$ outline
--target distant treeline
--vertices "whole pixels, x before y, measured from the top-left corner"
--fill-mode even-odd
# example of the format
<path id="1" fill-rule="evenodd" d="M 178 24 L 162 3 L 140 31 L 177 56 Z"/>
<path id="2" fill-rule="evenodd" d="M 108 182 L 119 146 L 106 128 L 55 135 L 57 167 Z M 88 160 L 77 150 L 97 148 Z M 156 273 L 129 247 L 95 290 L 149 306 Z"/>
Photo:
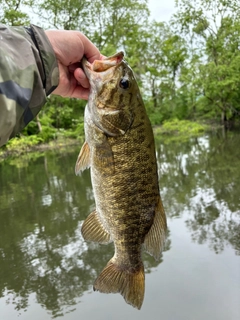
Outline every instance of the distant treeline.
<path id="1" fill-rule="evenodd" d="M 0 22 L 14 26 L 35 23 L 45 28 L 72 29 L 79 29 L 92 40 L 104 55 L 111 55 L 120 49 L 124 49 L 127 60 L 135 72 L 152 123 L 156 125 L 170 119 L 207 120 L 214 120 L 226 125 L 240 118 L 240 0 L 177 0 L 175 13 L 168 23 L 152 21 L 146 0 L 96 0 L 92 1 L 66 0 L 42 0 L 38 1 L 24 0 L 14 0 L 4 1 L 0 0 Z M 85 102 L 77 100 L 58 97 L 52 95 L 38 117 L 24 130 L 23 135 L 34 135 L 39 132 L 38 138 L 39 142 L 51 140 L 61 131 L 71 137 L 75 137 L 83 133 L 83 114 Z"/>

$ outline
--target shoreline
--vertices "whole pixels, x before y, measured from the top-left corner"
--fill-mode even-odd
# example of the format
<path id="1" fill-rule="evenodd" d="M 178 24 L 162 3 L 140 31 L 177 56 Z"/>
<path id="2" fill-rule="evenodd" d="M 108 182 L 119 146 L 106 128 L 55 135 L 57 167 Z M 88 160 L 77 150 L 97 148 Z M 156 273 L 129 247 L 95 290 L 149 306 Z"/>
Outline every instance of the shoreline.
<path id="1" fill-rule="evenodd" d="M 67 138 L 65 139 L 53 140 L 47 143 L 42 143 L 35 145 L 31 146 L 27 145 L 20 148 L 15 148 L 10 150 L 6 149 L 7 150 L 1 150 L 0 148 L 0 162 L 5 160 L 8 158 L 14 158 L 18 156 L 21 156 L 27 153 L 42 152 L 44 152 L 50 150 L 60 150 L 70 146 L 75 146 L 79 144 L 81 148 L 82 142 L 82 140 L 76 139 L 71 139 Z"/>
<path id="2" fill-rule="evenodd" d="M 175 120 L 166 121 L 163 125 L 159 125 L 153 126 L 153 130 L 156 140 L 163 139 L 165 140 L 168 139 L 172 141 L 180 141 L 194 137 L 204 135 L 204 134 L 218 130 L 222 128 L 222 126 L 218 124 L 210 124 L 193 121 L 185 120 L 181 120 L 173 119 Z M 37 152 L 43 152 L 51 150 L 63 149 L 67 147 L 77 145 L 79 145 L 80 149 L 84 141 L 84 136 L 80 136 L 77 138 L 71 138 L 64 136 L 59 136 L 57 139 L 46 142 L 35 144 L 27 143 L 21 138 L 15 138 L 11 139 L 9 143 L 4 146 L 0 148 L 0 162 L 5 160 L 8 158 L 14 158 L 25 154 Z M 16 141 L 16 143 L 12 143 L 12 139 Z"/>

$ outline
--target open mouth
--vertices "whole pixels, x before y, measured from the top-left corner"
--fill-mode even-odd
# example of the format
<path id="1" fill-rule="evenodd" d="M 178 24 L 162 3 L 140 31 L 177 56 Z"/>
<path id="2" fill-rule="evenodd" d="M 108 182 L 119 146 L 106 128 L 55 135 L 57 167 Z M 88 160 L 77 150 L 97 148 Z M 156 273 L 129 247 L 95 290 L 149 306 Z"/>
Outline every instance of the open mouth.
<path id="1" fill-rule="evenodd" d="M 108 70 L 108 69 L 117 65 L 121 63 L 124 57 L 124 53 L 121 51 L 112 56 L 104 58 L 103 60 L 96 60 L 91 64 L 92 63 L 88 62 L 84 57 L 82 62 L 84 69 L 84 70 L 87 74 L 88 69 L 89 71 L 98 72 L 102 72 Z"/>

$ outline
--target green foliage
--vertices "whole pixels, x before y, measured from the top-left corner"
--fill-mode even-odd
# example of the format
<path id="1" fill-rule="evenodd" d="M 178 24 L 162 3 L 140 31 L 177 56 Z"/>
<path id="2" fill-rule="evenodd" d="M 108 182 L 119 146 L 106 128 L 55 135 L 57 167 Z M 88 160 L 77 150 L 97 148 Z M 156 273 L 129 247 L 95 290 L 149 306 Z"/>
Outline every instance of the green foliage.
<path id="1" fill-rule="evenodd" d="M 83 117 L 80 119 L 79 119 L 77 124 L 73 129 L 64 131 L 63 134 L 65 137 L 79 139 L 83 139 L 84 135 L 84 121 Z"/>
<path id="2" fill-rule="evenodd" d="M 31 135 L 38 134 L 39 130 L 36 119 L 33 119 L 33 120 L 29 122 L 27 126 L 22 130 L 22 135 L 27 136 L 27 135 Z"/>
<path id="3" fill-rule="evenodd" d="M 14 26 L 26 25 L 29 24 L 29 17 L 27 13 L 21 10 L 26 1 L 29 6 L 30 2 L 29 1 L 19 0 L 10 0 L 6 1 L 4 0 L 0 0 L 0 23 L 8 24 Z"/>
<path id="4" fill-rule="evenodd" d="M 44 142 L 43 138 L 39 135 L 32 135 L 30 136 L 25 136 L 17 137 L 13 139 L 8 142 L 5 148 L 6 148 L 7 152 L 15 151 L 18 150 L 22 152 L 22 151 L 27 150 L 32 147 Z"/>
<path id="5" fill-rule="evenodd" d="M 24 142 L 29 147 L 31 143 L 35 145 L 39 143 L 46 143 L 52 140 L 61 139 L 62 137 L 71 138 L 78 138 L 84 136 L 84 120 L 83 116 L 84 108 L 86 102 L 81 100 L 66 98 L 55 96 L 51 96 L 41 112 L 40 112 L 37 120 L 36 119 L 30 122 L 22 132 L 21 137 L 17 139 L 17 143 L 20 149 Z M 16 144 L 13 143 L 14 139 L 9 143 L 9 145 L 11 150 L 16 148 Z M 42 129 L 40 131 L 37 122 L 38 120 Z M 12 143 L 14 147 L 11 147 Z"/>
<path id="6" fill-rule="evenodd" d="M 188 139 L 192 136 L 197 136 L 202 134 L 206 131 L 208 127 L 205 125 L 199 123 L 186 120 L 182 120 L 174 119 L 173 120 L 165 121 L 161 127 L 157 127 L 153 130 L 157 136 L 166 135 L 171 135 L 172 140 L 180 140 L 185 138 Z"/>
<path id="7" fill-rule="evenodd" d="M 42 117 L 48 115 L 50 121 L 52 126 L 56 128 L 69 129 L 75 127 L 76 124 L 79 118 L 81 118 L 84 112 L 84 108 L 86 104 L 86 102 L 82 100 L 70 98 L 65 98 L 58 96 L 52 95 L 48 100 L 47 104 L 44 107 L 41 114 L 40 113 L 40 118 L 41 122 L 43 121 Z"/>
<path id="8" fill-rule="evenodd" d="M 163 114 L 160 112 L 152 112 L 149 114 L 149 118 L 150 120 L 152 125 L 155 126 L 153 125 L 158 125 L 162 123 L 163 121 Z"/>
<path id="9" fill-rule="evenodd" d="M 188 48 L 192 55 L 192 63 L 198 57 L 197 68 L 193 75 L 193 70 L 188 69 L 189 76 L 186 74 L 181 80 L 187 87 L 193 89 L 193 85 L 198 91 L 194 103 L 197 112 L 205 110 L 208 116 L 213 113 L 208 111 L 211 107 L 214 111 L 215 117 L 222 120 L 224 124 L 229 120 L 239 117 L 240 112 L 239 103 L 240 90 L 239 81 L 239 73 L 240 69 L 239 65 L 240 57 L 239 45 L 240 29 L 240 3 L 236 0 L 231 1 L 215 0 L 202 0 L 198 1 L 182 0 L 178 2 L 178 11 L 175 15 L 175 24 L 181 26 L 181 30 L 189 40 L 189 43 L 194 44 L 194 49 Z M 197 100 L 199 96 L 205 96 L 206 99 Z"/>
<path id="10" fill-rule="evenodd" d="M 57 135 L 57 130 L 55 128 L 48 126 L 44 126 L 42 131 L 38 134 L 44 143 L 45 142 L 49 142 L 51 140 L 56 139 Z"/>
<path id="11" fill-rule="evenodd" d="M 4 1 L 0 0 L 0 21 L 12 25 L 29 24 L 28 12 L 32 10 L 37 13 L 45 28 L 52 27 L 60 29 L 78 29 L 85 33 L 97 46 L 103 54 L 110 55 L 121 49 L 125 51 L 126 60 L 133 69 L 145 101 L 148 114 L 153 125 L 159 125 L 172 119 L 185 120 L 193 120 L 200 119 L 220 121 L 225 125 L 229 121 L 238 121 L 240 113 L 240 83 L 239 79 L 240 71 L 240 4 L 238 0 L 176 0 L 177 10 L 169 23 L 149 21 L 149 9 L 145 0 L 98 0 L 94 1 L 62 0 L 42 0 L 35 2 L 31 0 L 16 0 Z M 32 121 L 23 131 L 21 139 L 27 141 L 28 136 L 39 136 L 26 143 L 47 142 L 61 138 L 79 138 L 83 133 L 83 115 L 86 102 L 80 100 L 60 97 L 52 95 L 36 120 Z"/>

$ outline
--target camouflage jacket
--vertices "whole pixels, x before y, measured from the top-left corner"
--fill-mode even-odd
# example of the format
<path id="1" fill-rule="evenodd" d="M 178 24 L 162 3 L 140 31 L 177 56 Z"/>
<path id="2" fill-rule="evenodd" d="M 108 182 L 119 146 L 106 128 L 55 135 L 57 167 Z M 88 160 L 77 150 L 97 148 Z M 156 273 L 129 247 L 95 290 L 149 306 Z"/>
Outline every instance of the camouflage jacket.
<path id="1" fill-rule="evenodd" d="M 0 147 L 4 144 L 12 137 L 28 124 L 37 114 L 46 101 L 46 97 L 55 89 L 58 84 L 59 78 L 58 64 L 52 47 L 46 36 L 44 31 L 39 27 L 32 25 L 28 28 L 20 27 L 10 27 L 0 24 Z"/>

